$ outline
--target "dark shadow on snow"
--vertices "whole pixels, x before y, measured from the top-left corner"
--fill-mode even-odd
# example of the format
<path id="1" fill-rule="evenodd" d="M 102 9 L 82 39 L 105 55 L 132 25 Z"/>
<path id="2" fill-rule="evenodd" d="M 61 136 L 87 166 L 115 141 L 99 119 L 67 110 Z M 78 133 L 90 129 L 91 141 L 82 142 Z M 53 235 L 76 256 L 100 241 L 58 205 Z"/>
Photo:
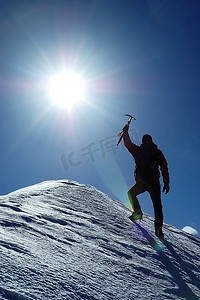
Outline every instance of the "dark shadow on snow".
<path id="1" fill-rule="evenodd" d="M 13 300 L 27 300 L 31 298 L 18 294 L 17 292 L 13 291 L 0 287 L 0 297 L 2 296 L 1 300 L 2 299 Z"/>
<path id="2" fill-rule="evenodd" d="M 172 246 L 168 241 L 164 240 L 162 240 L 162 242 L 171 253 L 173 257 L 174 257 L 181 267 L 190 278 L 194 284 L 198 287 L 200 287 L 200 281 L 195 275 L 189 268 L 187 265 L 187 263 L 182 260 L 182 259 L 176 252 Z"/>
<path id="3" fill-rule="evenodd" d="M 165 267 L 168 272 L 170 273 L 173 278 L 175 283 L 177 284 L 179 289 L 178 291 L 180 296 L 181 296 L 188 300 L 199 300 L 199 297 L 195 295 L 188 285 L 186 284 L 184 280 L 181 276 L 177 267 L 174 266 L 174 265 L 168 257 L 163 251 L 162 249 L 153 237 L 139 224 L 135 222 L 134 225 L 138 227 L 144 236 L 149 242 L 153 248 L 153 249 L 157 251 L 158 255 L 158 258 Z M 196 277 L 191 271 L 187 269 L 184 262 L 176 252 L 170 244 L 170 243 L 165 240 L 162 239 L 163 244 L 165 245 L 167 249 L 168 249 L 184 271 L 187 272 L 188 275 L 196 286 L 199 286 L 199 281 Z"/>

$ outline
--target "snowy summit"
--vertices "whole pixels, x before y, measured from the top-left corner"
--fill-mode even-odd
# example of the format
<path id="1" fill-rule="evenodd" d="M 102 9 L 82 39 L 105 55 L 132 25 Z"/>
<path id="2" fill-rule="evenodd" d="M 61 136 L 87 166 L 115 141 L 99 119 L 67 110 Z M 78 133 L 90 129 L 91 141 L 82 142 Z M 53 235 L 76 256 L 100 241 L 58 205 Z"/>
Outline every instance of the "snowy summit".
<path id="1" fill-rule="evenodd" d="M 0 299 L 71 299 L 106 300 L 159 299 L 200 299 L 200 239 L 165 223 L 164 225 L 165 239 L 159 239 L 154 234 L 153 218 L 145 213 L 143 220 L 133 223 L 129 219 L 130 211 L 122 204 L 90 186 L 66 180 L 44 182 L 0 197 Z"/>

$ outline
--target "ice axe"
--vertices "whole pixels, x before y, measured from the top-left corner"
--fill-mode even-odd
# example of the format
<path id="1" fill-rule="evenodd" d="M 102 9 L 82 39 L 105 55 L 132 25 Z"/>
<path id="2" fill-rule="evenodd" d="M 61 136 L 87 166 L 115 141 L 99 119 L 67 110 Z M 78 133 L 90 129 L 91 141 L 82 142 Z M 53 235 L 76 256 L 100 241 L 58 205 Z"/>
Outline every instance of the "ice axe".
<path id="1" fill-rule="evenodd" d="M 128 121 L 126 125 L 128 125 L 129 126 L 131 122 L 132 119 L 136 120 L 136 118 L 128 114 L 125 114 L 125 116 L 128 116 Z M 122 139 L 124 133 L 123 129 L 118 135 L 118 137 L 120 137 L 118 141 L 117 146 L 119 145 Z"/>

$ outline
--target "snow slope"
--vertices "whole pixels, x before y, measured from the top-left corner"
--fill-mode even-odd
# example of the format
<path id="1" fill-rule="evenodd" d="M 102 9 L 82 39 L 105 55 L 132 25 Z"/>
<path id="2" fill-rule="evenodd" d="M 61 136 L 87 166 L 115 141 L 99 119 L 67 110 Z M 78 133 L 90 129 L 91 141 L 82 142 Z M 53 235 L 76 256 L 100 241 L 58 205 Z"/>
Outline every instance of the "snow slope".
<path id="1" fill-rule="evenodd" d="M 92 299 L 113 300 L 140 299 L 200 299 L 200 239 L 175 228 L 167 224 L 163 225 L 166 239 L 162 241 L 154 236 L 153 218 L 145 214 L 143 221 L 133 224 L 128 218 L 130 211 L 122 204 L 110 198 L 93 187 L 66 180 L 44 182 L 0 197 L 0 299 Z"/>

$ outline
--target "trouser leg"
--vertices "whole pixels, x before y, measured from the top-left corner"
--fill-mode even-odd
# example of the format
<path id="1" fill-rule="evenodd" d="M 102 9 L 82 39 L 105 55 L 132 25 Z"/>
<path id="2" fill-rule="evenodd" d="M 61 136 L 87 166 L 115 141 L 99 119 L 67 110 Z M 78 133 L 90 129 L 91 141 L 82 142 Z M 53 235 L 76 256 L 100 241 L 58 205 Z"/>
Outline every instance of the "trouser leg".
<path id="1" fill-rule="evenodd" d="M 163 215 L 161 199 L 161 193 L 160 184 L 157 182 L 153 182 L 148 189 L 148 191 L 150 195 L 151 199 L 153 203 L 155 219 L 155 227 L 161 226 L 162 228 L 163 222 Z"/>
<path id="2" fill-rule="evenodd" d="M 132 186 L 130 190 L 129 189 L 128 194 L 129 200 L 132 206 L 134 212 L 137 211 L 141 211 L 141 207 L 138 200 L 136 196 L 146 191 L 146 188 L 143 182 L 138 182 L 133 186 Z"/>

